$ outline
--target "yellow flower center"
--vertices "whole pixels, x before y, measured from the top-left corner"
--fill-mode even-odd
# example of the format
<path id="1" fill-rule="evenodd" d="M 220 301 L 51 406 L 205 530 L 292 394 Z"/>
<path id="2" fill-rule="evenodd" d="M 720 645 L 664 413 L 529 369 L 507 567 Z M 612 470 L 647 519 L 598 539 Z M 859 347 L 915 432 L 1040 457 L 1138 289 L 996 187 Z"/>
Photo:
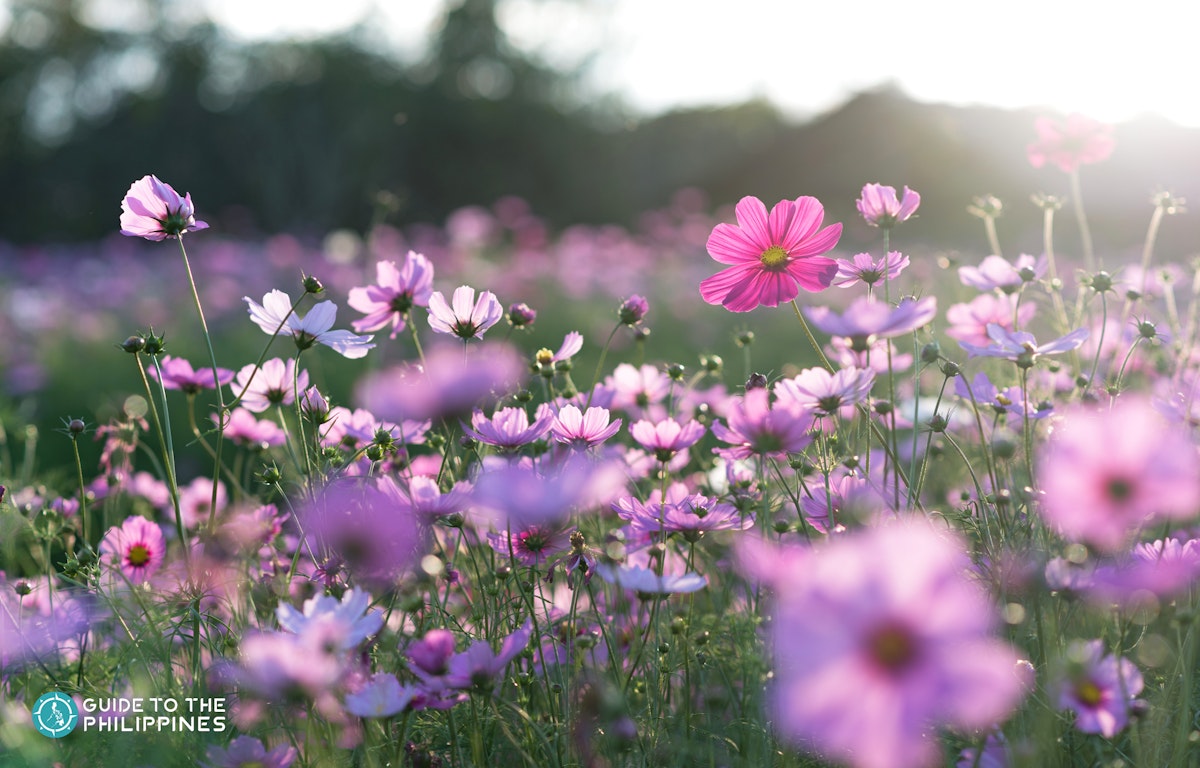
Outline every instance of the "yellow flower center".
<path id="1" fill-rule="evenodd" d="M 142 545 L 135 545 L 129 549 L 127 557 L 129 564 L 133 566 L 143 566 L 150 560 L 150 553 L 148 548 Z"/>
<path id="2" fill-rule="evenodd" d="M 764 251 L 760 257 L 760 261 L 764 267 L 769 269 L 779 267 L 785 263 L 788 259 L 788 254 L 781 246 L 775 245 Z"/>
<path id="3" fill-rule="evenodd" d="M 1085 680 L 1077 685 L 1075 693 L 1079 701 L 1088 706 L 1096 706 L 1102 701 L 1102 691 L 1095 683 L 1089 680 Z"/>

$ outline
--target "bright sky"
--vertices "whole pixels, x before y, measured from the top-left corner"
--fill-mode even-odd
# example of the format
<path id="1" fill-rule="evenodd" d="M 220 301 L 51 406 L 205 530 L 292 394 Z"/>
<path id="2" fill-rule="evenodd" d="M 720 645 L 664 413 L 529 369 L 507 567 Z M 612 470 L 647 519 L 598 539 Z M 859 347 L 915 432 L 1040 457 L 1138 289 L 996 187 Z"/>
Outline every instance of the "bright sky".
<path id="1" fill-rule="evenodd" d="M 801 115 L 826 110 L 856 91 L 890 81 L 917 100 L 1078 111 L 1109 122 L 1153 111 L 1185 124 L 1200 126 L 1200 99 L 1194 98 L 1192 49 L 1200 7 L 1188 0 L 1102 3 L 1095 0 L 1007 0 L 991 3 L 962 0 L 823 0 L 503 0 L 502 22 L 515 41 L 557 63 L 576 63 L 587 53 L 597 53 L 588 82 L 598 90 L 621 92 L 634 107 L 652 112 L 680 105 L 718 104 L 764 95 L 791 113 Z M 408 55 L 416 55 L 439 21 L 443 0 L 341 0 L 334 3 L 286 0 L 203 0 L 215 18 L 243 37 L 256 38 L 287 34 L 307 35 L 348 26 L 374 6 L 386 20 L 387 35 Z"/>

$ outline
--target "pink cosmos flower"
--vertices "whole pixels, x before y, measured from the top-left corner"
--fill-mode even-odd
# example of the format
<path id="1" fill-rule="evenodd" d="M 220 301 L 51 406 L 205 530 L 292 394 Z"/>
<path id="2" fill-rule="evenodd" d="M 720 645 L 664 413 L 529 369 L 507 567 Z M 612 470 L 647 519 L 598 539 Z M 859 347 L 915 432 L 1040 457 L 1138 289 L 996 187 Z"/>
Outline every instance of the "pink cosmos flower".
<path id="1" fill-rule="evenodd" d="M 617 433 L 622 425 L 622 419 L 610 420 L 610 413 L 608 409 L 593 406 L 588 408 L 585 414 L 576 406 L 571 404 L 563 407 L 554 419 L 550 431 L 556 441 L 580 449 L 587 449 L 602 443 Z"/>
<path id="2" fill-rule="evenodd" d="M 413 306 L 427 306 L 432 293 L 433 266 L 424 255 L 409 250 L 402 267 L 398 268 L 393 261 L 379 261 L 376 266 L 376 285 L 352 288 L 348 293 L 348 306 L 367 315 L 351 324 L 357 333 L 380 330 L 391 324 L 390 338 L 394 339 L 398 333 L 404 329 L 408 314 Z"/>
<path id="3" fill-rule="evenodd" d="M 744 312 L 759 306 L 773 307 L 794 299 L 801 288 L 814 292 L 828 288 L 837 271 L 836 261 L 820 256 L 836 246 L 842 230 L 840 222 L 821 229 L 824 214 L 823 207 L 814 197 L 800 197 L 794 201 L 782 200 L 769 213 L 758 198 L 746 196 L 735 207 L 738 226 L 718 223 L 708 239 L 707 248 L 713 259 L 730 267 L 700 282 L 701 297 L 710 304 L 721 304 L 731 311 Z"/>
<path id="4" fill-rule="evenodd" d="M 861 197 L 856 202 L 858 210 L 868 224 L 887 229 L 910 218 L 919 206 L 921 199 L 919 194 L 905 186 L 899 200 L 894 187 L 873 183 L 863 186 Z"/>
<path id="5" fill-rule="evenodd" d="M 512 527 L 500 532 L 489 532 L 487 536 L 489 545 L 504 558 L 511 558 L 520 565 L 539 567 L 552 558 L 567 551 L 570 546 L 571 530 L 561 525 L 532 524 L 520 528 Z"/>
<path id="6" fill-rule="evenodd" d="M 655 405 L 663 401 L 671 390 L 671 382 L 668 376 L 653 365 L 645 364 L 639 367 L 626 363 L 620 363 L 605 382 L 613 391 L 610 407 L 626 411 L 634 415 L 642 414 L 648 406 Z"/>
<path id="7" fill-rule="evenodd" d="M 895 279 L 910 263 L 909 257 L 897 251 L 891 251 L 876 261 L 869 253 L 858 253 L 849 260 L 837 259 L 838 273 L 831 284 L 841 287 L 850 287 L 861 282 L 871 286 L 885 278 L 890 280 Z"/>
<path id="8" fill-rule="evenodd" d="M 371 343 L 372 336 L 359 336 L 345 330 L 331 330 L 336 318 L 337 306 L 331 301 L 318 302 L 303 318 L 292 311 L 292 301 L 286 293 L 276 289 L 265 295 L 261 305 L 246 296 L 243 300 L 247 303 L 251 320 L 269 335 L 278 333 L 292 336 L 299 349 L 307 349 L 318 343 L 328 346 L 349 359 L 363 358 L 375 345 Z"/>
<path id="9" fill-rule="evenodd" d="M 1041 513 L 1050 524 L 1069 540 L 1085 542 L 1100 550 L 1113 553 L 1127 543 L 1139 529 L 1159 521 L 1188 519 L 1200 509 L 1200 455 L 1185 431 L 1168 427 L 1145 400 L 1120 398 L 1110 410 L 1099 412 L 1078 409 L 1068 412 L 1038 458 L 1042 495 Z"/>
<path id="10" fill-rule="evenodd" d="M 401 487 L 401 492 L 406 495 L 415 513 L 424 521 L 431 521 L 439 517 L 463 512 L 467 507 L 471 484 L 465 481 L 459 481 L 448 491 L 443 493 L 434 478 L 423 475 L 413 475 L 408 481 L 406 488 Z"/>
<path id="11" fill-rule="evenodd" d="M 554 416 L 546 407 L 540 408 L 536 419 L 531 425 L 525 407 L 508 407 L 499 409 L 488 419 L 479 408 L 472 414 L 472 427 L 463 427 L 465 433 L 474 439 L 486 444 L 511 450 L 533 442 L 544 436 L 551 428 Z"/>
<path id="12" fill-rule="evenodd" d="M 194 218 L 194 209 L 189 193 L 181 198 L 171 186 L 163 182 L 153 175 L 148 175 L 133 183 L 122 201 L 121 235 L 140 237 L 153 241 L 161 241 L 168 238 L 178 239 L 186 232 L 206 229 L 210 225 Z"/>
<path id="13" fill-rule="evenodd" d="M 485 641 L 476 641 L 466 651 L 456 654 L 449 660 L 445 682 L 448 687 L 461 690 L 475 690 L 489 692 L 496 686 L 508 665 L 527 647 L 532 635 L 532 626 L 528 623 L 505 638 L 502 642 L 499 652 L 493 652 L 490 645 Z"/>
<path id="14" fill-rule="evenodd" d="M 191 483 L 179 489 L 179 501 L 182 521 L 185 527 L 191 529 L 207 521 L 212 511 L 213 487 L 212 477 L 201 476 L 196 478 Z M 223 483 L 218 483 L 216 496 L 217 510 L 218 515 L 224 510 L 228 502 L 227 492 Z"/>
<path id="15" fill-rule="evenodd" d="M 100 553 L 110 567 L 120 569 L 125 578 L 134 585 L 146 582 L 157 572 L 164 562 L 166 548 L 165 539 L 159 526 L 143 517 L 129 516 L 120 527 L 111 527 L 100 544 Z"/>
<path id="16" fill-rule="evenodd" d="M 503 316 L 503 308 L 494 295 L 488 291 L 481 292 L 477 300 L 475 289 L 469 286 L 464 285 L 455 289 L 450 305 L 440 291 L 433 292 L 430 296 L 428 306 L 430 327 L 436 332 L 455 335 L 465 340 L 472 338 L 482 339 L 484 332 L 498 322 Z"/>
<path id="17" fill-rule="evenodd" d="M 866 401 L 875 380 L 875 372 L 869 369 L 850 368 L 841 369 L 832 374 L 823 368 L 809 368 L 794 378 L 778 381 L 775 386 L 775 392 L 780 399 L 787 399 L 801 408 L 813 411 L 820 415 L 834 415 L 844 406 L 853 405 Z"/>
<path id="18" fill-rule="evenodd" d="M 1039 169 L 1048 162 L 1058 166 L 1063 172 L 1072 173 L 1079 165 L 1101 162 L 1110 156 L 1115 146 L 1112 127 L 1078 114 L 1072 114 L 1061 122 L 1048 117 L 1039 117 L 1035 122 L 1035 129 L 1039 138 L 1027 147 L 1028 158 L 1032 166 Z"/>
<path id="19" fill-rule="evenodd" d="M 286 440 L 286 434 L 275 422 L 257 419 L 249 409 L 242 407 L 232 411 L 226 421 L 223 433 L 224 437 L 243 447 L 258 451 L 264 451 L 271 447 L 282 445 Z M 215 423 L 218 417 L 214 414 L 212 418 Z"/>
<path id="20" fill-rule="evenodd" d="M 1068 667 L 1064 679 L 1059 683 L 1058 704 L 1060 709 L 1073 711 L 1076 715 L 1075 728 L 1086 733 L 1098 733 L 1107 738 L 1112 738 L 1127 725 L 1132 708 L 1131 704 L 1144 687 L 1143 677 L 1132 661 L 1106 653 L 1102 641 L 1093 640 L 1086 643 L 1075 643 L 1068 650 Z"/>
<path id="21" fill-rule="evenodd" d="M 227 749 L 215 745 L 208 747 L 206 754 L 207 761 L 200 761 L 201 768 L 246 768 L 251 765 L 260 768 L 290 768 L 297 756 L 296 748 L 288 744 L 282 744 L 269 750 L 258 739 L 243 735 L 232 740 Z"/>
<path id="22" fill-rule="evenodd" d="M 989 727 L 1006 717 L 1024 696 L 1029 682 L 1018 671 L 1018 657 L 1010 646 L 992 637 L 996 609 L 982 587 L 965 574 L 970 566 L 964 541 L 915 518 L 831 539 L 816 549 L 786 550 L 774 559 L 755 556 L 754 549 L 740 560 L 758 559 L 752 571 L 778 592 L 770 631 L 775 671 L 769 698 L 773 719 L 782 736 L 793 744 L 858 768 L 910 768 L 942 764 L 942 752 L 933 734 L 941 725 L 969 729 Z"/>
<path id="23" fill-rule="evenodd" d="M 989 323 L 987 327 L 988 336 L 992 343 L 986 347 L 959 341 L 960 345 L 970 356 L 995 357 L 1006 359 L 1016 362 L 1019 367 L 1028 368 L 1041 356 L 1067 352 L 1080 346 L 1090 336 L 1087 328 L 1077 329 L 1056 340 L 1039 345 L 1032 334 L 1018 331 L 1010 331 L 995 323 Z"/>
<path id="24" fill-rule="evenodd" d="M 162 384 L 165 389 L 177 389 L 189 394 L 196 394 L 203 389 L 213 389 L 216 380 L 223 386 L 233 381 L 234 371 L 218 368 L 215 378 L 212 367 L 193 370 L 191 363 L 183 358 L 175 358 L 169 355 L 165 355 L 159 360 L 162 371 Z M 152 366 L 147 369 L 148 376 L 158 379 L 158 369 Z"/>
<path id="25" fill-rule="evenodd" d="M 631 425 L 630 430 L 633 439 L 649 451 L 653 452 L 660 462 L 669 461 L 677 452 L 688 448 L 700 440 L 708 432 L 703 424 L 693 420 L 681 425 L 672 418 L 667 418 L 657 423 L 645 420 L 641 420 Z"/>
<path id="26" fill-rule="evenodd" d="M 783 457 L 786 453 L 803 451 L 811 442 L 812 413 L 787 403 L 777 403 L 772 407 L 767 389 L 752 389 L 740 398 L 733 398 L 728 410 L 725 424 L 716 421 L 712 426 L 713 435 L 721 441 L 730 444 L 730 448 L 718 448 L 713 451 L 727 460 L 745 459 L 753 456 L 766 456 Z"/>
<path id="27" fill-rule="evenodd" d="M 953 304 L 947 311 L 946 318 L 952 326 L 945 331 L 948 336 L 957 340 L 977 346 L 984 347 L 991 343 L 987 329 L 990 324 L 995 324 L 1009 331 L 1015 330 L 1014 321 L 1021 327 L 1028 325 L 1036 311 L 1036 305 L 1031 302 L 1019 303 L 1018 297 L 1010 294 L 998 295 L 984 292 L 968 303 Z"/>
<path id="28" fill-rule="evenodd" d="M 308 387 L 309 379 L 307 371 L 295 372 L 296 363 L 294 359 L 285 360 L 274 358 L 264 362 L 258 371 L 252 363 L 243 367 L 237 374 L 234 389 L 235 395 L 241 395 L 241 406 L 250 412 L 260 413 L 275 405 L 291 405 L 295 400 L 295 387 L 302 391 Z"/>
<path id="29" fill-rule="evenodd" d="M 833 336 L 845 336 L 867 345 L 876 338 L 891 338 L 909 333 L 929 323 L 937 314 L 936 298 L 932 296 L 920 299 L 905 296 L 897 307 L 865 297 L 857 298 L 840 317 L 828 307 L 806 307 L 804 313 L 817 328 Z"/>
<path id="30" fill-rule="evenodd" d="M 984 258 L 978 267 L 964 266 L 958 269 L 959 278 L 963 284 L 981 291 L 999 290 L 1007 294 L 1016 293 L 1024 283 L 1039 279 L 1044 276 L 1048 268 L 1048 258 L 1044 255 L 1036 259 L 1028 254 L 1021 254 L 1015 264 L 998 255 L 990 255 Z"/>
<path id="31" fill-rule="evenodd" d="M 665 499 L 659 489 L 653 489 L 645 503 L 632 496 L 621 497 L 610 506 L 618 516 L 628 522 L 632 538 L 627 540 L 627 546 L 641 546 L 661 537 L 679 533 L 688 541 L 697 541 L 705 532 L 720 530 L 745 530 L 753 525 L 754 514 L 743 514 L 730 504 L 718 503 L 715 499 L 692 493 L 681 483 L 676 482 L 669 487 Z"/>

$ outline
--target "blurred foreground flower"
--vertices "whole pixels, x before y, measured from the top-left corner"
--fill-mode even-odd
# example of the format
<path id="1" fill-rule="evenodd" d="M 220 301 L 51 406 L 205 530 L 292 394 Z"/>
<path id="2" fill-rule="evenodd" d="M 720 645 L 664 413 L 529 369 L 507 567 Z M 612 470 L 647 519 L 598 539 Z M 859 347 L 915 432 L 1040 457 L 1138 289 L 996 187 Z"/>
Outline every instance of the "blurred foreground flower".
<path id="1" fill-rule="evenodd" d="M 707 248 L 713 259 L 730 267 L 702 281 L 700 287 L 701 296 L 708 304 L 721 305 L 734 312 L 745 312 L 760 306 L 774 307 L 795 299 L 801 287 L 814 292 L 827 288 L 837 273 L 837 262 L 821 256 L 837 244 L 843 228 L 840 223 L 821 228 L 824 215 L 823 205 L 813 197 L 800 197 L 794 201 L 782 200 L 768 214 L 763 203 L 755 197 L 746 196 L 736 206 L 737 227 L 724 223 L 716 225 L 708 240 Z"/>
<path id="2" fill-rule="evenodd" d="M 121 235 L 140 237 L 153 241 L 161 241 L 168 238 L 178 238 L 185 232 L 207 229 L 209 225 L 194 218 L 194 209 L 189 193 L 182 197 L 170 186 L 153 175 L 148 175 L 133 183 L 122 202 Z"/>
<path id="3" fill-rule="evenodd" d="M 1034 125 L 1039 138 L 1027 147 L 1028 158 L 1033 167 L 1040 168 L 1047 163 L 1057 165 L 1063 172 L 1070 173 L 1080 165 L 1101 162 L 1110 156 L 1115 146 L 1112 127 L 1079 114 L 1072 114 L 1061 122 L 1048 117 L 1039 117 Z"/>
<path id="4" fill-rule="evenodd" d="M 907 768 L 939 764 L 942 754 L 934 734 L 938 727 L 986 728 L 1009 715 L 1031 684 L 1019 671 L 1017 655 L 1011 647 L 991 636 L 996 611 L 985 591 L 966 574 L 970 566 L 962 540 L 923 521 L 897 522 L 836 539 L 819 548 L 783 550 L 777 556 L 749 550 L 739 557 L 743 565 L 775 589 L 778 596 L 770 635 L 776 664 L 771 699 L 775 722 L 783 737 L 798 746 L 861 768 Z"/>

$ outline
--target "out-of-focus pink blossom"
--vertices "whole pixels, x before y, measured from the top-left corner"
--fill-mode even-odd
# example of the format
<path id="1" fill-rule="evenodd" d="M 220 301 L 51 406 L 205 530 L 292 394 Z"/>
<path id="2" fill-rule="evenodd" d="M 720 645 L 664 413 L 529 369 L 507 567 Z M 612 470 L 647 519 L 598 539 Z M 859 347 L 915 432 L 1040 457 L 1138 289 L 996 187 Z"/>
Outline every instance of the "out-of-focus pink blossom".
<path id="1" fill-rule="evenodd" d="M 1075 171 L 1079 165 L 1101 162 L 1110 156 L 1115 146 L 1112 126 L 1101 123 L 1080 114 L 1072 114 L 1062 121 L 1044 116 L 1037 119 L 1034 126 L 1038 138 L 1027 147 L 1028 158 L 1033 167 L 1039 168 L 1048 163 L 1054 164 L 1067 174 Z"/>

